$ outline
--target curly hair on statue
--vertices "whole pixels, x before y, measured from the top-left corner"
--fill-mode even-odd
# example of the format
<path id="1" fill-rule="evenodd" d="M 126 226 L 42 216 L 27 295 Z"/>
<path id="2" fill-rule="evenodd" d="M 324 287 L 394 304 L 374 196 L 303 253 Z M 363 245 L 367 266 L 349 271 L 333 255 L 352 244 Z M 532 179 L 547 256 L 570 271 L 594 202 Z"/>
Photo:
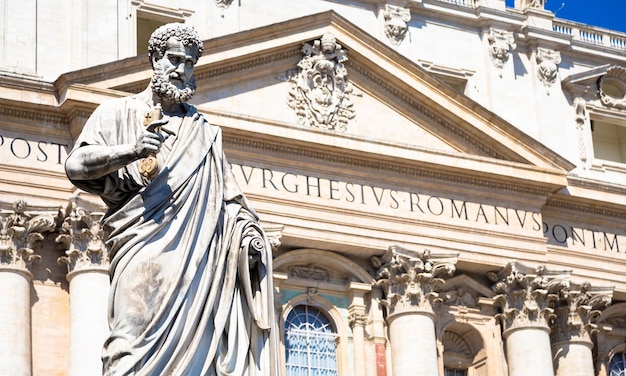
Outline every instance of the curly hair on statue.
<path id="1" fill-rule="evenodd" d="M 197 32 L 193 27 L 180 23 L 170 23 L 159 27 L 151 35 L 148 46 L 148 55 L 151 61 L 153 57 L 160 59 L 162 58 L 167 48 L 167 42 L 170 38 L 174 37 L 185 46 L 197 46 L 198 50 L 197 58 L 201 57 L 203 50 L 203 44 Z"/>

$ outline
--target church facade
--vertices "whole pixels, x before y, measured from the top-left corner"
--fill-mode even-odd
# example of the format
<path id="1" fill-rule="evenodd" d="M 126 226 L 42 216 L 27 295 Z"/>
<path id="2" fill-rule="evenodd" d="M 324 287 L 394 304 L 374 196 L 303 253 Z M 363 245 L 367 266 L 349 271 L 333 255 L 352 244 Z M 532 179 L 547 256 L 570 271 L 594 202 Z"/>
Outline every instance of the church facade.
<path id="1" fill-rule="evenodd" d="M 53 2 L 3 0 L 0 64 L 0 338 L 0 375 L 100 375 L 102 345 L 107 336 L 108 259 L 101 219 L 107 211 L 100 199 L 77 189 L 66 179 L 63 162 L 87 119 L 100 103 L 144 90 L 152 74 L 146 54 L 148 36 L 158 25 L 180 21 L 194 26 L 204 41 L 204 53 L 195 67 L 197 90 L 192 102 L 213 124 L 222 127 L 225 153 L 239 184 L 259 216 L 273 248 L 274 296 L 283 375 L 427 376 L 622 375 L 626 367 L 626 34 L 560 19 L 535 0 L 481 0 L 341 1 L 121 0 L 114 2 L 65 0 Z"/>

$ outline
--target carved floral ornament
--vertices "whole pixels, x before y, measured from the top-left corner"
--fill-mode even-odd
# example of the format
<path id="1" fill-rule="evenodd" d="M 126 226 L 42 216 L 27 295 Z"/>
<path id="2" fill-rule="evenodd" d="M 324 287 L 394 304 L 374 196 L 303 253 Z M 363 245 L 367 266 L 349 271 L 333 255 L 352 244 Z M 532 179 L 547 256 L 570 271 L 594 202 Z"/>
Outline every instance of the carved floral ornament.
<path id="1" fill-rule="evenodd" d="M 538 48 L 536 54 L 537 70 L 537 74 L 538 78 L 546 87 L 550 87 L 556 82 L 558 74 L 558 65 L 561 61 L 561 57 L 559 51 L 553 51 L 546 49 L 542 48 Z"/>
<path id="2" fill-rule="evenodd" d="M 489 44 L 489 55 L 495 67 L 501 69 L 508 60 L 511 50 L 516 48 L 516 46 L 512 32 L 508 32 L 491 28 L 490 27 L 489 35 L 487 39 Z"/>
<path id="3" fill-rule="evenodd" d="M 331 33 L 323 34 L 321 39 L 303 45 L 302 51 L 303 56 L 298 65 L 298 70 L 288 72 L 290 87 L 288 105 L 295 110 L 299 124 L 324 129 L 346 131 L 348 120 L 355 116 L 351 99 L 352 87 L 347 78 L 347 71 L 343 63 L 348 60 L 346 52 Z"/>
<path id="4" fill-rule="evenodd" d="M 454 274 L 458 253 L 450 253 L 432 252 L 428 250 L 417 252 L 404 249 L 393 245 L 382 258 L 373 257 L 371 261 L 374 266 L 378 268 L 378 285 L 382 287 L 385 297 L 382 302 L 387 308 L 389 314 L 408 311 L 419 311 L 431 313 L 433 304 L 440 301 L 437 291 L 444 282 L 441 276 Z"/>
<path id="5" fill-rule="evenodd" d="M 607 106 L 626 109 L 626 68 L 619 66 L 612 66 L 598 81 L 598 93 L 603 104 Z"/>
<path id="6" fill-rule="evenodd" d="M 554 324 L 551 329 L 551 336 L 554 343 L 558 342 L 575 340 L 591 342 L 591 334 L 597 327 L 594 322 L 601 316 L 601 310 L 605 308 L 611 304 L 613 292 L 613 287 L 599 287 L 593 286 L 588 283 L 572 284 L 569 289 L 563 291 L 556 312 L 556 319 Z"/>
<path id="7" fill-rule="evenodd" d="M 385 22 L 384 29 L 385 34 L 391 43 L 396 46 L 402 43 L 407 33 L 408 27 L 408 23 L 412 17 L 409 9 L 391 5 L 385 5 L 385 9 L 383 14 Z"/>
<path id="8" fill-rule="evenodd" d="M 108 269 L 109 261 L 109 255 L 104 243 L 105 235 L 100 221 L 104 214 L 100 212 L 91 213 L 82 207 L 77 206 L 75 202 L 71 202 L 67 216 L 64 221 L 61 233 L 57 238 L 57 242 L 61 243 L 65 246 L 66 252 L 66 256 L 58 258 L 58 262 L 67 264 L 68 268 L 68 272 L 90 268 L 97 268 Z"/>
<path id="9" fill-rule="evenodd" d="M 11 267 L 25 270 L 29 269 L 33 261 L 38 261 L 41 257 L 34 252 L 39 248 L 44 237 L 43 233 L 47 232 L 54 231 L 57 226 L 57 216 L 53 214 L 32 214 L 27 211 L 29 205 L 24 201 L 21 200 L 14 203 L 11 210 L 6 210 L 0 211 L 0 268 L 5 267 Z"/>
<path id="10" fill-rule="evenodd" d="M 551 320 L 555 318 L 553 307 L 557 301 L 562 290 L 569 288 L 569 277 L 572 271 L 552 271 L 543 266 L 531 268 L 514 261 L 509 263 L 500 272 L 491 272 L 486 275 L 494 284 L 492 288 L 498 294 L 495 298 L 496 305 L 502 308 L 502 313 L 496 316 L 502 321 L 505 330 L 527 326 L 537 326 L 548 327 Z"/>

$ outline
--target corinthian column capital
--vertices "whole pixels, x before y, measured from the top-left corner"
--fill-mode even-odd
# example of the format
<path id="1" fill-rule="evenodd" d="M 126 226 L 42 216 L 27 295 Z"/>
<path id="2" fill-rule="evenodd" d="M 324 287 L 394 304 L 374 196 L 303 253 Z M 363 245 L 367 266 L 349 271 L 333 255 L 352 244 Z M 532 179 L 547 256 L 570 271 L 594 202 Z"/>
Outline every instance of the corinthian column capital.
<path id="1" fill-rule="evenodd" d="M 437 290 L 445 281 L 439 277 L 453 274 L 458 257 L 458 253 L 434 252 L 427 250 L 417 252 L 395 246 L 391 246 L 382 258 L 372 258 L 372 264 L 378 268 L 378 284 L 386 294 L 382 302 L 387 308 L 389 314 L 411 311 L 424 312 L 433 314 L 432 305 L 438 298 Z"/>
<path id="2" fill-rule="evenodd" d="M 69 273 L 80 270 L 93 269 L 101 269 L 108 270 L 109 262 L 109 255 L 105 245 L 105 236 L 103 228 L 100 221 L 105 213 L 99 212 L 90 212 L 84 208 L 77 205 L 76 202 L 71 202 L 68 208 L 68 214 L 64 221 L 61 233 L 57 238 L 57 242 L 61 243 L 65 246 L 66 252 L 66 256 L 58 258 L 58 262 L 67 264 Z"/>
<path id="3" fill-rule="evenodd" d="M 52 231 L 56 229 L 57 215 L 50 213 L 32 213 L 26 210 L 29 208 L 25 201 L 21 200 L 14 203 L 10 209 L 0 210 L 0 268 L 8 268 L 29 271 L 31 265 L 33 261 L 38 261 L 41 257 L 34 252 L 39 248 L 44 237 L 42 233 Z"/>
<path id="4" fill-rule="evenodd" d="M 521 327 L 541 327 L 547 329 L 550 321 L 554 316 L 554 305 L 562 290 L 569 287 L 570 270 L 550 270 L 543 266 L 532 268 L 515 261 L 508 263 L 500 272 L 491 272 L 486 275 L 495 284 L 491 287 L 498 294 L 495 298 L 496 304 L 502 308 L 502 313 L 496 316 L 501 319 L 505 330 L 514 329 Z"/>
<path id="5" fill-rule="evenodd" d="M 563 289 L 558 306 L 555 311 L 556 315 L 556 319 L 551 331 L 552 342 L 555 343 L 566 341 L 579 341 L 591 343 L 591 332 L 596 328 L 595 321 L 600 315 L 602 310 L 611 304 L 614 287 L 599 286 L 593 286 L 588 283 L 576 284 L 572 283 L 569 289 Z"/>

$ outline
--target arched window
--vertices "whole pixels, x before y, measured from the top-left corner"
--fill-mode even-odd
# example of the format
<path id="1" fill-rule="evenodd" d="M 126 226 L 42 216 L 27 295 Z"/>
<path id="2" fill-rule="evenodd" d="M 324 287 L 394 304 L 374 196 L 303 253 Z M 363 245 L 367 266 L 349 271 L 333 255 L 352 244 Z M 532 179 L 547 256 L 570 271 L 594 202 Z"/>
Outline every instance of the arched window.
<path id="1" fill-rule="evenodd" d="M 306 305 L 300 305 L 293 308 L 287 317 L 285 324 L 285 334 L 286 366 L 287 376 L 329 376 L 338 375 L 336 343 L 337 335 L 329 319 L 321 311 L 314 307 Z"/>
<path id="2" fill-rule="evenodd" d="M 622 352 L 617 354 L 613 356 L 609 364 L 609 376 L 626 376 L 626 353 Z"/>

